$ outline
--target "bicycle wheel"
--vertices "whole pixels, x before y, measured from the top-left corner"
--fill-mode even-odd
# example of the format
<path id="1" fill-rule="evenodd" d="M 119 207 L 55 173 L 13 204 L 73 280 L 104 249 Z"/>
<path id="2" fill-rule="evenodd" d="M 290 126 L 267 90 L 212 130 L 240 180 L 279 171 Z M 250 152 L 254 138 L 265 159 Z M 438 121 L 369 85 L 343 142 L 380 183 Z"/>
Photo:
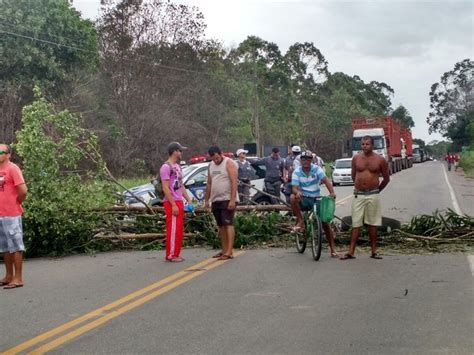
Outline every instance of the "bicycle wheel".
<path id="1" fill-rule="evenodd" d="M 311 228 L 312 250 L 313 258 L 316 262 L 320 259 L 322 248 L 322 227 L 321 222 L 317 214 L 313 212 L 312 217 L 312 224 L 311 222 L 312 228 Z"/>
<path id="2" fill-rule="evenodd" d="M 304 253 L 304 252 L 306 248 L 307 240 L 304 235 L 306 232 L 300 232 L 296 233 L 296 248 L 299 253 Z"/>
<path id="3" fill-rule="evenodd" d="M 296 248 L 299 253 L 304 253 L 307 243 L 307 230 L 306 227 L 304 232 L 297 232 L 296 235 Z M 304 213 L 305 225 L 306 226 L 307 226 L 306 219 L 307 218 L 305 214 Z"/>

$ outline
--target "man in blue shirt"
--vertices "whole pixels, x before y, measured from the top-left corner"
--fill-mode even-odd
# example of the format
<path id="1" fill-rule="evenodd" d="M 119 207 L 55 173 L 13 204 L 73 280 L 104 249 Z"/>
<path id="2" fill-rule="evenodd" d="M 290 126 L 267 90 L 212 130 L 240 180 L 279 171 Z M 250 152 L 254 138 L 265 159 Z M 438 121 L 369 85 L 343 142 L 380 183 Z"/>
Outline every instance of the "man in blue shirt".
<path id="1" fill-rule="evenodd" d="M 293 172 L 291 181 L 292 187 L 292 194 L 290 198 L 290 202 L 292 207 L 293 213 L 296 217 L 297 223 L 294 230 L 300 232 L 304 230 L 304 219 L 301 211 L 307 211 L 313 208 L 314 204 L 317 204 L 318 215 L 319 213 L 320 184 L 324 182 L 329 192 L 331 197 L 335 199 L 336 197 L 331 181 L 325 174 L 322 168 L 312 163 L 313 157 L 311 151 L 305 151 L 300 155 L 301 165 Z M 335 250 L 334 239 L 334 235 L 329 223 L 321 223 L 327 239 L 332 257 L 339 257 Z"/>

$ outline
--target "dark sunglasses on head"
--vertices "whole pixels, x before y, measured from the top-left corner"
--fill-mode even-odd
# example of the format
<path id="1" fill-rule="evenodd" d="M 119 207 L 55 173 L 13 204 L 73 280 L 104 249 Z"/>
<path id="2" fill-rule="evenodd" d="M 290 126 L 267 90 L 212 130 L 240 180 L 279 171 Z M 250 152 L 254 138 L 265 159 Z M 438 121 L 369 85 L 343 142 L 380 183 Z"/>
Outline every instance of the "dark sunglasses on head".
<path id="1" fill-rule="evenodd" d="M 4 154 L 8 154 L 11 152 L 8 151 L 0 150 L 0 155 Z"/>
<path id="2" fill-rule="evenodd" d="M 312 160 L 312 158 L 308 157 L 302 157 L 301 160 Z"/>

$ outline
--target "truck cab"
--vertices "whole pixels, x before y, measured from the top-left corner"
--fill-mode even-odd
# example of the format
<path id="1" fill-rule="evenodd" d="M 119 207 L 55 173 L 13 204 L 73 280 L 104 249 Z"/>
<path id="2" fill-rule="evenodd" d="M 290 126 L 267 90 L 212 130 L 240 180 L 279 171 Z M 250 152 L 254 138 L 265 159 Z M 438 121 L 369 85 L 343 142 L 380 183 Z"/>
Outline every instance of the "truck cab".
<path id="1" fill-rule="evenodd" d="M 374 140 L 374 144 L 373 149 L 374 153 L 378 154 L 388 161 L 389 160 L 387 148 L 389 146 L 384 134 L 384 128 L 372 128 L 368 129 L 357 129 L 353 131 L 352 144 L 352 157 L 362 152 L 361 143 L 363 136 L 371 136 Z"/>

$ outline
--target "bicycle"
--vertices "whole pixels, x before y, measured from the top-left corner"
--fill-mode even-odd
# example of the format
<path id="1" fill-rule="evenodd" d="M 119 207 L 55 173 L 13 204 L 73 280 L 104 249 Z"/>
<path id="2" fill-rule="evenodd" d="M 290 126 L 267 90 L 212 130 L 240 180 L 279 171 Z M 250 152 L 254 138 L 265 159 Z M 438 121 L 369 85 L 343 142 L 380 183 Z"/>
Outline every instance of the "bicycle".
<path id="1" fill-rule="evenodd" d="M 304 222 L 305 228 L 303 232 L 296 233 L 296 248 L 299 253 L 304 253 L 307 244 L 308 238 L 311 238 L 311 246 L 313 258 L 316 262 L 320 259 L 322 248 L 322 241 L 323 231 L 321 221 L 318 215 L 317 207 L 317 203 L 314 203 L 312 209 L 308 211 L 302 211 Z M 322 197 L 320 197 L 315 200 L 320 201 Z"/>

